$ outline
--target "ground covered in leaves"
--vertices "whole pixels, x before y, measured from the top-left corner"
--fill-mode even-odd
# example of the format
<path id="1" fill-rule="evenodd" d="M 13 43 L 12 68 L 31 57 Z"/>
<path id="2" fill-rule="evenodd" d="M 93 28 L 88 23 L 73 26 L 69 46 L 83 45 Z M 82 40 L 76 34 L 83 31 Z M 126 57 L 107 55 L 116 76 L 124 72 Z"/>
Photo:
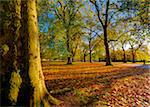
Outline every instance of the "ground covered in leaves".
<path id="1" fill-rule="evenodd" d="M 129 64 L 114 63 L 113 66 L 105 66 L 104 63 L 85 63 L 81 62 L 75 63 L 72 65 L 67 65 L 63 62 L 52 63 L 48 62 L 43 62 L 42 64 L 47 88 L 54 97 L 62 101 L 63 101 L 63 103 L 55 107 L 150 107 L 150 80 L 149 65 L 146 66 Z"/>

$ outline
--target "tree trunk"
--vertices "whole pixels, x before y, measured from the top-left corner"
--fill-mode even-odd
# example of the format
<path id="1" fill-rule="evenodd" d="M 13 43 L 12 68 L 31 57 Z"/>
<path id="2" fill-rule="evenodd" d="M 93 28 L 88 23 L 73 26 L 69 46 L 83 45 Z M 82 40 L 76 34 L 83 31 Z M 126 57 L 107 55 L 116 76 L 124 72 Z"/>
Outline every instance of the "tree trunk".
<path id="1" fill-rule="evenodd" d="M 72 64 L 72 62 L 71 57 L 68 57 L 67 60 L 67 64 Z"/>
<path id="2" fill-rule="evenodd" d="M 72 62 L 74 62 L 74 56 L 72 56 Z"/>
<path id="3" fill-rule="evenodd" d="M 107 36 L 107 27 L 106 26 L 102 29 L 104 29 L 104 42 L 106 55 L 106 66 L 111 65 L 112 65 L 111 62 L 110 54 L 109 49 L 108 41 Z"/>
<path id="4" fill-rule="evenodd" d="M 71 55 L 70 48 L 70 43 L 69 30 L 67 28 L 66 33 L 67 42 L 66 40 L 67 50 L 69 54 L 67 60 L 67 64 L 72 64 L 71 56 L 70 53 Z"/>
<path id="5" fill-rule="evenodd" d="M 132 62 L 135 63 L 135 54 L 133 48 L 132 51 Z"/>
<path id="6" fill-rule="evenodd" d="M 99 58 L 99 62 L 101 62 L 101 58 Z"/>
<path id="7" fill-rule="evenodd" d="M 92 50 L 90 50 L 89 55 L 90 63 L 92 63 Z"/>
<path id="8" fill-rule="evenodd" d="M 86 62 L 86 54 L 84 54 L 84 62 Z"/>
<path id="9" fill-rule="evenodd" d="M 30 83 L 30 94 L 29 105 L 32 107 L 38 106 L 42 106 L 46 107 L 51 105 L 49 104 L 58 104 L 59 102 L 59 101 L 53 98 L 48 92 L 46 88 L 43 74 L 41 66 L 40 51 L 40 46 L 38 32 L 37 14 L 36 9 L 36 0 L 28 0 L 27 3 L 28 21 L 28 32 L 27 32 L 29 36 L 28 41 L 25 42 L 28 42 L 28 54 L 27 52 L 28 58 L 29 58 L 27 64 L 28 62 L 29 69 L 28 67 L 28 72 Z"/>
<path id="10" fill-rule="evenodd" d="M 3 7 L 5 14 L 10 14 L 8 15 L 12 16 L 12 19 L 8 19 L 3 16 L 2 19 L 2 27 L 3 29 L 1 37 L 2 40 L 0 46 L 1 44 L 0 48 L 2 49 L 2 53 L 0 56 L 2 61 L 0 65 L 0 69 L 2 78 L 2 84 L 1 88 L 2 98 L 2 106 L 13 105 L 15 105 L 17 101 L 18 93 L 21 83 L 21 78 L 19 74 L 19 67 L 17 63 L 17 59 L 18 49 L 17 50 L 18 43 L 17 45 L 19 35 L 20 25 L 20 0 L 13 0 L 8 2 L 6 1 L 3 2 Z M 8 7 L 9 5 L 9 9 L 7 9 L 6 10 L 6 5 Z M 10 22 L 10 24 L 8 27 L 8 22 Z M 6 27 L 5 25 L 6 23 Z"/>
<path id="11" fill-rule="evenodd" d="M 91 43 L 91 39 L 90 37 L 89 44 L 89 60 L 91 64 L 92 62 L 92 56 Z"/>
<path id="12" fill-rule="evenodd" d="M 126 59 L 126 53 L 124 48 L 122 46 L 123 54 L 123 62 L 126 63 L 127 62 Z"/>

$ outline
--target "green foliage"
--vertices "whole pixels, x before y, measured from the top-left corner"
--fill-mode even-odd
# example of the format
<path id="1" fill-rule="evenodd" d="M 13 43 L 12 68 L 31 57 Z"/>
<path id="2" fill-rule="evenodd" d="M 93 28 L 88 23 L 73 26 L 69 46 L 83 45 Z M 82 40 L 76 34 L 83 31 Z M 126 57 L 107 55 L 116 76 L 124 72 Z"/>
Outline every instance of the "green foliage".
<path id="1" fill-rule="evenodd" d="M 42 58 L 59 59 L 65 59 L 69 56 L 74 57 L 78 60 L 82 59 L 85 52 L 87 56 L 89 52 L 88 39 L 93 36 L 97 33 L 97 36 L 91 41 L 92 55 L 94 60 L 98 60 L 98 58 L 105 59 L 105 54 L 104 45 L 102 45 L 104 38 L 103 39 L 102 27 L 100 23 L 96 17 L 96 11 L 88 1 L 84 1 L 80 2 L 71 0 L 59 0 L 53 1 L 44 0 L 38 2 L 39 8 L 39 14 L 38 18 L 39 20 L 40 32 L 43 36 L 41 40 L 41 52 Z M 147 15 L 147 4 L 148 0 L 141 0 L 137 1 L 131 0 L 127 1 L 121 0 L 110 1 L 108 14 L 108 30 L 107 28 L 108 36 L 108 41 L 110 50 L 112 55 L 117 53 L 113 53 L 113 49 L 119 52 L 124 47 L 127 51 L 130 47 L 128 41 L 132 42 L 134 46 L 135 50 L 142 41 L 145 45 L 146 38 L 148 42 L 148 37 L 147 20 L 148 22 Z M 97 0 L 91 2 L 97 1 L 101 7 L 99 8 L 100 16 L 104 24 L 105 18 L 104 9 L 106 5 L 104 0 L 100 2 Z M 67 30 L 69 37 L 69 47 L 70 53 L 68 50 L 66 45 L 68 36 L 67 38 L 66 34 Z M 121 59 L 121 53 L 120 55 L 119 59 Z"/>

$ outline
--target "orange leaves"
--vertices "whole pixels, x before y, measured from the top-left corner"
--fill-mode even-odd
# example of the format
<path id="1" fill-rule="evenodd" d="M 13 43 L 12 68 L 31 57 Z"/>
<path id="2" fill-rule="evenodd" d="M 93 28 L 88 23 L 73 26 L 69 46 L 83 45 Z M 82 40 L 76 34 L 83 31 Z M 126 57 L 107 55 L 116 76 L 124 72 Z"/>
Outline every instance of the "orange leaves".
<path id="1" fill-rule="evenodd" d="M 150 94 L 149 85 L 150 87 L 149 77 L 148 73 L 149 73 L 148 69 L 144 69 L 139 67 L 134 67 L 138 65 L 130 64 L 122 64 L 118 63 L 112 64 L 115 66 L 104 66 L 104 63 L 92 63 L 76 62 L 72 65 L 65 65 L 65 62 L 56 63 L 52 62 L 54 63 L 45 62 L 44 64 L 43 62 L 43 70 L 46 80 L 46 84 L 48 88 L 48 90 L 52 91 L 59 90 L 59 92 L 64 92 L 60 94 L 55 94 L 58 99 L 64 100 L 63 107 L 70 107 L 75 106 L 75 107 L 88 105 L 89 106 L 95 106 L 99 107 L 103 106 L 120 107 L 118 106 L 127 107 L 131 107 L 135 106 L 140 107 L 143 103 L 143 106 L 147 106 L 150 105 Z M 70 91 L 67 90 L 69 89 Z"/>

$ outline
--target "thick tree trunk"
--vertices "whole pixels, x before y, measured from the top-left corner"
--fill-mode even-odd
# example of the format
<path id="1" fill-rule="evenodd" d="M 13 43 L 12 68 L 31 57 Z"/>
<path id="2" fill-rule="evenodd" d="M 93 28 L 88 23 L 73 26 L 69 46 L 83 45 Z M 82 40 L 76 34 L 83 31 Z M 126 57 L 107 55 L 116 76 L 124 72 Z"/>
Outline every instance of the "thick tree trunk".
<path id="1" fill-rule="evenodd" d="M 28 41 L 28 57 L 29 62 L 27 62 L 29 67 L 28 69 L 28 73 L 30 82 L 30 94 L 29 105 L 32 107 L 39 106 L 43 106 L 47 107 L 51 105 L 49 104 L 58 104 L 59 102 L 59 101 L 53 98 L 48 92 L 46 88 L 43 74 L 41 66 L 40 51 L 40 46 L 38 32 L 37 16 L 36 7 L 36 0 L 28 0 L 27 3 L 28 21 L 28 32 L 29 37 L 27 43 Z"/>
<path id="2" fill-rule="evenodd" d="M 2 49 L 2 54 L 0 55 L 2 62 L 0 65 L 1 66 L 0 69 L 2 76 L 2 92 L 1 90 L 2 96 L 2 106 L 11 105 L 15 105 L 17 101 L 18 93 L 21 83 L 21 78 L 19 74 L 19 66 L 17 62 L 18 50 L 17 45 L 18 47 L 18 41 L 20 25 L 20 0 L 14 0 L 7 2 L 8 1 L 4 1 L 3 6 L 5 7 L 2 7 L 4 11 L 7 15 L 9 13 L 12 18 L 13 19 L 4 19 L 4 16 L 2 17 L 3 25 L 2 24 L 3 29 L 1 37 L 2 40 L 0 44 L 0 48 Z M 11 7 L 11 10 L 7 9 L 6 10 L 6 5 L 8 9 L 8 6 Z M 8 22 L 10 22 L 10 24 L 8 27 Z"/>
<path id="3" fill-rule="evenodd" d="M 20 35 L 20 30 L 21 22 L 20 24 L 21 13 L 20 15 L 21 9 L 21 0 L 13 0 L 14 7 L 13 10 L 13 14 L 14 12 L 13 16 L 12 21 L 13 19 L 12 23 L 13 27 L 12 25 L 13 30 L 14 30 L 12 34 L 13 36 L 14 41 L 12 45 L 15 47 L 13 47 L 14 51 L 12 54 L 14 54 L 14 56 L 12 56 L 13 60 L 13 65 L 14 69 L 11 74 L 10 83 L 9 98 L 11 102 L 12 105 L 16 105 L 17 101 L 18 101 L 17 99 L 19 94 L 19 90 L 21 86 L 22 80 L 21 76 L 20 75 L 20 65 L 18 61 L 18 57 L 20 56 L 21 50 L 20 52 L 20 47 L 21 47 L 19 43 Z"/>
<path id="4" fill-rule="evenodd" d="M 104 42 L 106 55 L 106 66 L 111 65 L 112 65 L 111 62 L 110 54 L 109 49 L 108 41 L 107 34 L 107 27 L 102 28 L 104 29 Z"/>

